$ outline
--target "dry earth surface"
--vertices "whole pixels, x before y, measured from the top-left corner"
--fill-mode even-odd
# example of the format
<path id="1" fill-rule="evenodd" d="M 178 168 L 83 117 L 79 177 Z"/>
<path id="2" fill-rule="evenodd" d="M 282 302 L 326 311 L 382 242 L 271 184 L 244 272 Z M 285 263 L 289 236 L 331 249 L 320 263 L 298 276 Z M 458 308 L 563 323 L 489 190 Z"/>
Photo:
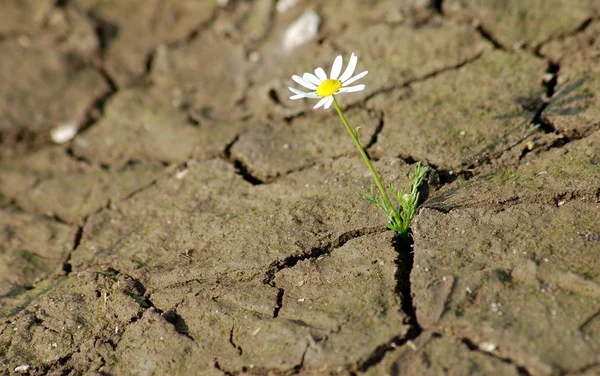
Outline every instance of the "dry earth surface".
<path id="1" fill-rule="evenodd" d="M 174 0 L 2 0 L 0 8 L 0 374 L 79 375 L 600 375 L 600 2 L 593 0 L 429 0 L 378 1 Z M 376 209 L 355 196 L 370 186 L 370 176 L 333 111 L 312 111 L 312 101 L 288 101 L 291 75 L 330 64 L 338 53 L 348 57 L 354 51 L 359 57 L 359 69 L 369 69 L 365 91 L 339 98 L 352 125 L 361 125 L 361 139 L 387 181 L 404 186 L 416 161 L 431 166 L 409 240 L 395 238 Z M 288 30 L 301 17 L 319 21 L 317 32 L 303 45 L 290 44 Z M 52 143 L 52 132 L 61 126 L 77 130 L 76 136 L 64 144 Z"/>

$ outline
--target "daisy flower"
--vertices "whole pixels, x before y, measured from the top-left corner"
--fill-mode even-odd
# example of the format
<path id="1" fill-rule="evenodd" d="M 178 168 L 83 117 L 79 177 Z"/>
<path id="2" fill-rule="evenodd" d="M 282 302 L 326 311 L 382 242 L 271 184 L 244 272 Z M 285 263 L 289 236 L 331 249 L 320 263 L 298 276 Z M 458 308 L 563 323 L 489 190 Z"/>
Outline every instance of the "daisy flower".
<path id="1" fill-rule="evenodd" d="M 356 67 L 357 61 L 357 56 L 352 53 L 347 67 L 342 75 L 340 75 L 342 69 L 343 59 L 341 55 L 337 56 L 333 63 L 329 78 L 323 68 L 319 67 L 315 70 L 315 74 L 309 73 L 304 73 L 302 77 L 293 74 L 292 79 L 299 84 L 308 89 L 313 90 L 310 92 L 306 92 L 290 87 L 288 88 L 295 94 L 289 98 L 292 100 L 303 98 L 321 98 L 314 107 L 314 110 L 322 106 L 327 109 L 334 103 L 334 94 L 356 92 L 364 90 L 365 85 L 363 84 L 352 86 L 348 86 L 366 75 L 368 71 L 362 72 L 352 77 Z"/>
<path id="2" fill-rule="evenodd" d="M 402 236 L 409 236 L 409 227 L 412 218 L 415 214 L 419 199 L 419 187 L 422 183 L 428 168 L 418 163 L 409 178 L 411 182 L 410 192 L 406 194 L 403 190 L 397 190 L 390 184 L 388 186 L 400 204 L 396 210 L 390 199 L 387 190 L 372 163 L 369 156 L 362 146 L 359 139 L 358 127 L 354 130 L 348 122 L 335 97 L 336 93 L 359 92 L 365 88 L 364 84 L 348 86 L 368 74 L 368 70 L 353 76 L 357 61 L 356 55 L 352 53 L 347 67 L 340 77 L 343 61 L 342 56 L 337 56 L 333 63 L 329 78 L 321 67 L 316 68 L 314 75 L 310 73 L 304 73 L 302 77 L 295 75 L 291 77 L 294 81 L 311 91 L 307 92 L 288 87 L 295 94 L 289 99 L 311 98 L 320 99 L 314 108 L 322 107 L 327 110 L 332 104 L 337 112 L 343 125 L 357 148 L 369 170 L 379 191 L 379 196 L 375 192 L 373 186 L 369 195 L 358 195 L 362 198 L 380 208 L 390 221 L 387 226 Z"/>

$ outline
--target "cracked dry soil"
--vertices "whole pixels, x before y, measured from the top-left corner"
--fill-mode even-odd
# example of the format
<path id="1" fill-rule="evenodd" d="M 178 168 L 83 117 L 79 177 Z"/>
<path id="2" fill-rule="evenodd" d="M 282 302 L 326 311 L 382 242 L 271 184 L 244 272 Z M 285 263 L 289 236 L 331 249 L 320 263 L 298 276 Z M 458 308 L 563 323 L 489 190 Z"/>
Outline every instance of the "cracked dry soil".
<path id="1" fill-rule="evenodd" d="M 302 1 L 284 11 L 275 0 L 188 1 L 3 0 L 0 7 L 0 374 L 66 375 L 600 375 L 600 2 L 589 0 Z M 356 51 L 361 67 L 370 71 L 366 91 L 340 98 L 352 125 L 360 125 L 362 141 L 387 182 L 405 186 L 411 166 L 419 161 L 432 167 L 422 192 L 422 203 L 409 240 L 395 239 L 377 210 L 355 196 L 370 187 L 369 175 L 334 115 L 288 99 L 289 76 Z M 320 16 L 320 29 L 310 42 L 288 51 L 281 47 L 287 27 L 309 9 Z M 79 128 L 76 137 L 61 146 L 50 142 L 51 129 L 66 124 Z"/>

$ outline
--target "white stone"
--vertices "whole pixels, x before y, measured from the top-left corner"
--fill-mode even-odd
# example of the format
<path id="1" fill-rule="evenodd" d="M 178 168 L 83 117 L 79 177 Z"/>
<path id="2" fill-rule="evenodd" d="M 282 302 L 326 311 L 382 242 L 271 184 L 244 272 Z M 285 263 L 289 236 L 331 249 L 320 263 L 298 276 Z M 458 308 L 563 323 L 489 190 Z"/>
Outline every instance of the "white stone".
<path id="1" fill-rule="evenodd" d="M 66 143 L 72 139 L 77 133 L 78 129 L 77 124 L 71 123 L 67 123 L 59 125 L 51 130 L 51 137 L 52 141 L 58 144 Z"/>
<path id="2" fill-rule="evenodd" d="M 22 365 L 15 367 L 14 371 L 18 373 L 24 373 L 28 371 L 30 367 L 28 364 L 23 364 L 25 365 Z"/>
<path id="3" fill-rule="evenodd" d="M 488 352 L 493 352 L 497 347 L 497 345 L 491 342 L 482 342 L 479 347 L 480 347 L 481 350 Z"/>
<path id="4" fill-rule="evenodd" d="M 307 11 L 288 27 L 283 38 L 283 48 L 288 51 L 289 51 L 310 41 L 316 36 L 321 22 L 320 17 L 313 11 Z"/>
<path id="5" fill-rule="evenodd" d="M 298 2 L 298 0 L 279 0 L 276 5 L 276 9 L 278 13 L 283 13 L 295 6 Z"/>

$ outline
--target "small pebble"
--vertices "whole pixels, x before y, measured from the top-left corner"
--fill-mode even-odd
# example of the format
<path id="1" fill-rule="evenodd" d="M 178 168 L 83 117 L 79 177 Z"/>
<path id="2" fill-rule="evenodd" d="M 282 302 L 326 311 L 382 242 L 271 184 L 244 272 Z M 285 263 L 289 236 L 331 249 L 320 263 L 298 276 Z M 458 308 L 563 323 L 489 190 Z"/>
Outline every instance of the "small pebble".
<path id="1" fill-rule="evenodd" d="M 14 371 L 20 373 L 24 373 L 28 371 L 30 367 L 28 364 L 23 364 L 25 365 L 22 365 L 15 367 Z"/>
<path id="2" fill-rule="evenodd" d="M 179 180 L 184 178 L 189 172 L 189 170 L 187 169 L 185 169 L 178 172 L 177 173 L 175 177 Z"/>
<path id="3" fill-rule="evenodd" d="M 284 34 L 283 43 L 284 49 L 289 51 L 310 41 L 317 35 L 321 20 L 319 16 L 313 11 L 307 11 L 288 27 Z"/>
<path id="4" fill-rule="evenodd" d="M 288 10 L 293 7 L 297 4 L 298 0 L 279 0 L 277 3 L 276 8 L 277 12 L 282 13 L 286 12 Z"/>
<path id="5" fill-rule="evenodd" d="M 58 126 L 51 130 L 51 138 L 54 143 L 60 144 L 65 143 L 71 140 L 77 133 L 78 129 L 77 124 L 73 123 L 67 123 Z"/>
<path id="6" fill-rule="evenodd" d="M 251 54 L 250 52 L 249 58 L 252 63 L 257 63 L 260 59 L 260 54 L 257 52 L 252 52 Z"/>

